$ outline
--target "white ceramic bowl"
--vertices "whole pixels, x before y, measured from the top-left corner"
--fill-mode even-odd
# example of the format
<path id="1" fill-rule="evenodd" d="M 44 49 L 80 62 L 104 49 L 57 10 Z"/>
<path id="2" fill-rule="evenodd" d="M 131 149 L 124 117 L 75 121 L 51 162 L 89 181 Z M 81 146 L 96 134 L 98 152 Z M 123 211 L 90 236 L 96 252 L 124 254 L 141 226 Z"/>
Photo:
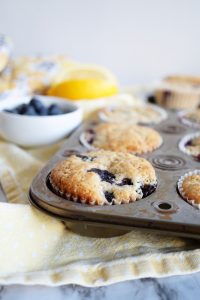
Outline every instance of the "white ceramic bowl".
<path id="1" fill-rule="evenodd" d="M 0 102 L 0 135 L 5 139 L 13 143 L 26 147 L 33 147 L 45 145 L 53 143 L 63 138 L 73 130 L 82 120 L 82 109 L 70 101 L 64 100 L 62 98 L 43 96 L 36 96 L 44 105 L 48 106 L 52 104 L 56 104 L 63 109 L 62 110 L 67 112 L 69 110 L 70 112 L 61 115 L 49 116 L 30 116 L 14 114 L 2 111 L 5 109 L 10 109 L 15 107 L 23 103 L 28 103 L 32 97 L 26 96 L 24 97 L 12 98 L 4 100 Z"/>

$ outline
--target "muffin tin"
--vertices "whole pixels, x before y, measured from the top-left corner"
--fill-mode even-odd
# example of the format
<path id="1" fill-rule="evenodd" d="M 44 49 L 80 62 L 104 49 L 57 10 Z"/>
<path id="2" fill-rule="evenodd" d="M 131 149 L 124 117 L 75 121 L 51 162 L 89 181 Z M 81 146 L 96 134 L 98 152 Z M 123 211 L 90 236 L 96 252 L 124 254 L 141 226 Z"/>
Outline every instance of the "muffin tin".
<path id="1" fill-rule="evenodd" d="M 200 163 L 196 161 L 190 156 L 180 151 L 178 146 L 181 138 L 185 135 L 195 132 L 193 128 L 188 127 L 179 122 L 177 113 L 168 111 L 168 118 L 164 121 L 151 127 L 156 129 L 163 136 L 163 143 L 160 148 L 152 152 L 141 156 L 150 161 L 154 167 L 157 175 L 158 182 L 158 186 L 155 192 L 147 197 L 133 203 L 128 204 L 105 206 L 91 206 L 67 200 L 57 195 L 49 188 L 48 181 L 48 176 L 55 164 L 73 153 L 86 152 L 87 150 L 80 142 L 79 138 L 82 132 L 87 128 L 93 126 L 91 122 L 83 124 L 75 131 L 72 134 L 62 147 L 34 179 L 30 188 L 30 200 L 32 204 L 41 210 L 64 221 L 67 227 L 80 234 L 99 237 L 112 236 L 122 234 L 137 228 L 152 230 L 161 233 L 200 239 L 200 211 L 182 199 L 177 190 L 177 182 L 180 177 L 186 173 L 195 169 L 199 169 Z"/>

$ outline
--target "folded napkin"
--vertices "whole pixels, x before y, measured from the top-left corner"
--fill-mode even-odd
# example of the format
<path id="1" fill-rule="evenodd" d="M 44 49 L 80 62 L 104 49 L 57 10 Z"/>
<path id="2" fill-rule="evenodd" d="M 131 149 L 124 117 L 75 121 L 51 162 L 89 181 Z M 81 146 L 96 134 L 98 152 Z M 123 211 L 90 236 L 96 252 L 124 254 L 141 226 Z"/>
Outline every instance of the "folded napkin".
<path id="1" fill-rule="evenodd" d="M 0 141 L 0 181 L 9 202 L 0 202 L 0 284 L 18 283 L 23 284 L 43 284 L 52 286 L 73 283 L 88 286 L 100 286 L 130 279 L 146 277 L 158 277 L 196 272 L 200 270 L 200 244 L 197 240 L 163 236 L 135 229 L 129 233 L 118 237 L 108 238 L 92 238 L 80 236 L 68 230 L 62 222 L 46 215 L 31 207 L 28 201 L 28 190 L 32 180 L 36 174 L 54 154 L 58 150 L 62 143 L 47 147 L 25 150 L 15 145 Z M 105 103 L 98 101 L 82 102 L 83 107 L 91 110 Z"/>

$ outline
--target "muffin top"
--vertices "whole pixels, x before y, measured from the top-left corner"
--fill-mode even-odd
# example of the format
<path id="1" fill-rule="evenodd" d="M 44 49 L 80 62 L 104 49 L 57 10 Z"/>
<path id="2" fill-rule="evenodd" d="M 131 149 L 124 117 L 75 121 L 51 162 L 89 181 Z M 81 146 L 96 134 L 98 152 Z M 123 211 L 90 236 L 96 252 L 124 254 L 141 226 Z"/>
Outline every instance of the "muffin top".
<path id="1" fill-rule="evenodd" d="M 173 75 L 174 76 L 170 76 L 166 77 L 163 81 L 163 84 L 176 90 L 176 89 L 178 90 L 180 89 L 186 91 L 184 92 L 191 91 L 195 92 L 195 91 L 199 93 L 200 89 L 200 77 L 191 76 Z"/>
<path id="2" fill-rule="evenodd" d="M 115 122 L 117 123 L 126 122 L 134 124 L 142 123 L 143 124 L 156 124 L 160 122 L 165 119 L 166 119 L 167 115 L 167 114 L 164 110 L 160 108 L 155 105 L 151 105 L 145 104 L 143 105 L 137 105 L 133 106 L 129 105 L 121 106 L 115 106 L 105 107 L 99 110 L 98 114 L 101 120 L 108 122 Z"/>
<path id="3" fill-rule="evenodd" d="M 67 199 L 93 205 L 104 205 L 119 204 L 132 202 L 145 197 L 150 194 L 156 189 L 157 182 L 154 169 L 150 163 L 146 160 L 129 153 L 123 153 L 100 150 L 70 156 L 66 160 L 59 162 L 51 172 L 50 177 L 50 183 L 54 191 L 55 191 Z"/>
<path id="4" fill-rule="evenodd" d="M 191 174 L 193 175 L 186 176 L 184 180 L 183 179 L 182 187 L 183 193 L 185 198 L 189 201 L 194 200 L 194 201 L 196 204 L 200 204 L 200 174 Z"/>
<path id="5" fill-rule="evenodd" d="M 185 86 L 183 85 L 188 85 L 196 87 L 200 87 L 200 77 L 196 76 L 182 75 L 173 75 L 166 77 L 164 80 L 167 82 L 169 82 L 173 84 L 179 84 Z"/>
<path id="6" fill-rule="evenodd" d="M 151 128 L 125 123 L 120 124 L 116 123 L 102 123 L 93 127 L 93 129 L 86 130 L 86 132 L 82 135 L 81 140 L 86 147 L 91 148 L 109 150 L 123 152 L 130 152 L 136 154 L 140 154 L 155 150 L 157 148 L 162 144 L 162 138 L 158 132 Z"/>

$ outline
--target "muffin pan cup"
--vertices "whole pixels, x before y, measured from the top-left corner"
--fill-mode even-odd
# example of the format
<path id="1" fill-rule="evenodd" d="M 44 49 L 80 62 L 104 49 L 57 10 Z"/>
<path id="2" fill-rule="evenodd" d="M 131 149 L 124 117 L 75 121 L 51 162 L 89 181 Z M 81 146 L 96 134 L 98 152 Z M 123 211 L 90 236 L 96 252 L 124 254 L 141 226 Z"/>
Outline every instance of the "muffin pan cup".
<path id="1" fill-rule="evenodd" d="M 72 134 L 62 147 L 40 172 L 34 179 L 30 188 L 30 199 L 31 203 L 44 212 L 63 220 L 69 228 L 77 233 L 84 235 L 100 237 L 120 235 L 136 228 L 144 229 L 166 234 L 186 237 L 200 239 L 200 214 L 199 210 L 192 206 L 183 199 L 179 193 L 177 187 L 177 183 L 180 177 L 189 172 L 199 168 L 200 163 L 196 161 L 190 156 L 180 150 L 178 145 L 181 139 L 185 135 L 195 132 L 193 128 L 190 128 L 179 122 L 177 113 L 168 111 L 168 118 L 164 121 L 151 127 L 156 129 L 162 136 L 163 142 L 159 149 L 141 156 L 145 158 L 151 162 L 155 169 L 158 181 L 158 185 L 156 191 L 147 197 L 132 203 L 119 205 L 103 206 L 92 206 L 64 199 L 60 196 L 56 195 L 48 186 L 48 176 L 55 164 L 73 153 L 87 152 L 88 151 L 80 142 L 79 138 L 86 128 L 91 127 L 90 122 L 83 124 L 75 131 Z"/>
<path id="2" fill-rule="evenodd" d="M 137 107 L 142 108 L 143 106 L 145 110 L 146 107 L 152 108 L 155 112 L 159 113 L 159 117 L 152 122 L 141 122 L 141 125 L 153 125 L 158 124 L 166 119 L 167 119 L 167 115 L 166 110 L 154 104 L 148 104 L 144 103 L 146 104 L 137 104 L 134 106 L 132 107 Z M 110 118 L 102 111 L 101 110 L 98 114 L 98 117 L 100 121 L 107 122 L 111 122 L 113 121 L 108 119 Z M 130 124 L 136 124 L 135 122 L 131 122 L 131 120 L 129 120 Z M 108 107 L 107 108 L 108 112 L 111 107 L 112 109 L 112 106 Z M 115 107 L 114 104 L 113 107 Z"/>
<path id="3" fill-rule="evenodd" d="M 183 186 L 183 182 L 188 176 L 195 175 L 200 175 L 200 170 L 195 170 L 190 172 L 189 172 L 180 177 L 178 181 L 178 184 L 177 184 L 179 192 L 183 198 L 184 199 L 193 206 L 197 208 L 198 209 L 200 209 L 200 204 L 199 204 L 193 199 L 188 199 L 183 189 L 182 184 Z"/>
<path id="4" fill-rule="evenodd" d="M 191 127 L 195 129 L 200 129 L 200 125 L 199 123 L 189 119 L 188 117 L 187 119 L 187 113 L 193 112 L 196 109 L 191 109 L 193 110 L 188 110 L 179 112 L 179 114 L 178 114 L 181 121 L 181 122 L 187 126 Z"/>
<path id="5" fill-rule="evenodd" d="M 200 131 L 196 132 L 194 132 L 186 135 L 180 140 L 179 145 L 179 149 L 183 152 L 191 157 L 193 157 L 194 159 L 198 159 L 197 158 L 194 154 L 193 155 L 190 151 L 185 145 L 190 141 L 194 139 L 199 137 L 200 135 Z"/>

